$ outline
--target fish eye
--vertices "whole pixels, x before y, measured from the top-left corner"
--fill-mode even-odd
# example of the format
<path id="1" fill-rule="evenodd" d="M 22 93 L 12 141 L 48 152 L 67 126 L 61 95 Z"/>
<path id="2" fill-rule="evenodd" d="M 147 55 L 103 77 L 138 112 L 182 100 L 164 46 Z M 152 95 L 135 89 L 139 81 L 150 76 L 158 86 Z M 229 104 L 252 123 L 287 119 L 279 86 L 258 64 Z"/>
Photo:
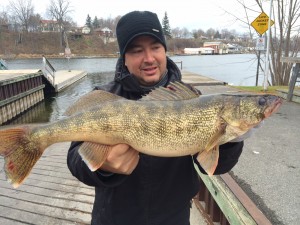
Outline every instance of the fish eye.
<path id="1" fill-rule="evenodd" d="M 263 97 L 259 99 L 258 103 L 260 106 L 264 106 L 265 105 L 267 101 L 265 101 L 267 100 Z"/>

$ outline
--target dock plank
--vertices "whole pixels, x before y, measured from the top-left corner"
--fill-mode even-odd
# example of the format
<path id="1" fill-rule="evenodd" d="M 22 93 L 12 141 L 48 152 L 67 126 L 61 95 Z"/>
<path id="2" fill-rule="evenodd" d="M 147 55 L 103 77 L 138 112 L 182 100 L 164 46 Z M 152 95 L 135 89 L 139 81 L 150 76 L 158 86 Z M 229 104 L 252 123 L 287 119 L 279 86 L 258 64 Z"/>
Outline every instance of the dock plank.
<path id="1" fill-rule="evenodd" d="M 35 74 L 41 71 L 38 69 L 24 69 L 22 70 L 0 70 L 0 81 L 6 80 L 9 79 L 15 79 L 19 77 L 31 74 Z"/>
<path id="2" fill-rule="evenodd" d="M 0 166 L 1 170 L 0 175 L 0 224 L 56 224 L 90 224 L 91 214 L 94 198 L 94 189 L 85 185 L 72 176 L 69 171 L 66 164 L 67 150 L 70 143 L 60 143 L 50 146 L 49 148 L 35 166 L 28 178 L 19 188 L 15 189 L 6 181 L 4 173 L 2 169 L 4 162 L 3 158 L 0 159 Z"/>
<path id="3" fill-rule="evenodd" d="M 221 81 L 198 74 L 188 71 L 182 71 L 182 81 L 186 83 L 190 84 L 194 86 L 201 86 L 214 85 L 212 86 L 219 85 L 224 85 L 227 83 L 223 81 Z"/>
<path id="4" fill-rule="evenodd" d="M 54 87 L 56 92 L 59 92 L 81 79 L 87 75 L 87 72 L 79 70 L 70 70 L 72 71 L 65 70 L 55 71 L 55 80 Z"/>

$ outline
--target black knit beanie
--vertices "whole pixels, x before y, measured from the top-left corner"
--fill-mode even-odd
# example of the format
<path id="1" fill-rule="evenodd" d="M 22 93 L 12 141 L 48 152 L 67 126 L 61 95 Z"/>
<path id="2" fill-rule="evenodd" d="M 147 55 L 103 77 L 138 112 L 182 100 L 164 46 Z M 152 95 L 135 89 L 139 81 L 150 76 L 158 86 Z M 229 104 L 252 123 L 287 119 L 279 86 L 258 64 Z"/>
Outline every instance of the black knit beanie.
<path id="1" fill-rule="evenodd" d="M 116 29 L 116 33 L 121 57 L 125 58 L 124 57 L 126 51 L 128 46 L 133 39 L 138 36 L 143 35 L 149 35 L 157 39 L 164 47 L 167 51 L 166 43 L 161 24 L 156 14 L 148 11 L 133 11 L 122 16 L 117 25 Z"/>

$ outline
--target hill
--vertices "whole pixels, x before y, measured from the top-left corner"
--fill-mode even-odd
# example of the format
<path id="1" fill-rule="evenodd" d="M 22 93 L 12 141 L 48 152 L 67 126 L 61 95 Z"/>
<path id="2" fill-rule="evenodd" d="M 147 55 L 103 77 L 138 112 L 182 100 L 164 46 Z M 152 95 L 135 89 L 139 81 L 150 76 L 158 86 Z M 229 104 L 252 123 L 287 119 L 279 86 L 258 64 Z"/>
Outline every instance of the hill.
<path id="1" fill-rule="evenodd" d="M 53 57 L 61 57 L 64 55 L 65 49 L 64 47 L 60 47 L 60 33 L 49 32 L 47 33 L 36 33 L 38 32 L 22 33 L 22 34 L 15 32 L 0 32 L 0 57 L 5 59 L 10 58 L 29 58 L 40 57 L 43 55 L 50 58 Z M 86 56 L 115 56 L 118 51 L 118 47 L 117 42 L 107 43 L 109 44 L 104 44 L 104 41 L 97 35 L 83 35 L 76 38 L 68 38 L 69 46 L 73 55 L 77 57 Z"/>

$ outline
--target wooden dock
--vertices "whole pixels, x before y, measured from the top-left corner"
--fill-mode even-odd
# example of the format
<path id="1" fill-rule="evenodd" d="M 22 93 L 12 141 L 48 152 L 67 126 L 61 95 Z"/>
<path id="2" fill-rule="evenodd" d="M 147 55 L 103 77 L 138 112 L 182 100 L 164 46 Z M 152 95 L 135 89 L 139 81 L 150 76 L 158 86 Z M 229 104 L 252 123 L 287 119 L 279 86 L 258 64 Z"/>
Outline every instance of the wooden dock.
<path id="1" fill-rule="evenodd" d="M 55 92 L 59 92 L 63 90 L 74 83 L 83 78 L 87 75 L 87 72 L 79 70 L 70 70 L 72 71 L 65 70 L 55 71 L 55 77 L 54 90 Z"/>
<path id="2" fill-rule="evenodd" d="M 25 224 L 58 225 L 90 224 L 91 218 L 91 214 L 94 198 L 94 188 L 85 185 L 72 176 L 67 167 L 66 161 L 67 153 L 70 143 L 66 142 L 52 145 L 47 150 L 35 166 L 27 180 L 19 188 L 15 189 L 6 181 L 3 171 L 0 172 L 0 224 L 7 225 Z M 207 224 L 195 206 L 192 208 L 191 225 L 205 225 Z M 4 160 L 0 157 L 0 168 L 3 169 Z"/>
<path id="3" fill-rule="evenodd" d="M 228 83 L 211 78 L 198 74 L 196 74 L 192 72 L 186 71 L 182 71 L 182 81 L 184 81 L 186 83 L 190 84 L 194 86 L 212 86 L 221 85 L 225 85 Z"/>
<path id="4" fill-rule="evenodd" d="M 2 170 L 4 158 L 0 158 L 0 169 L 1 167 L 0 180 L 1 185 L 0 192 L 0 224 L 7 225 L 14 224 L 36 224 L 59 225 L 90 224 L 92 206 L 94 198 L 94 189 L 83 184 L 73 177 L 68 170 L 66 163 L 66 159 L 69 143 L 59 143 L 51 146 L 44 154 L 37 164 L 24 184 L 17 189 L 12 188 L 10 184 L 6 180 Z"/>
<path id="5" fill-rule="evenodd" d="M 76 70 L 71 71 L 65 70 L 60 71 L 56 71 L 54 75 L 54 79 L 42 71 L 38 69 L 31 69 L 27 70 L 0 70 L 0 125 L 7 122 L 34 106 L 40 102 L 45 98 L 44 94 L 51 92 L 59 92 L 86 76 L 88 74 L 84 71 Z"/>
<path id="6" fill-rule="evenodd" d="M 0 125 L 10 120 L 24 112 L 30 108 L 37 104 L 44 99 L 44 94 L 43 90 L 45 86 L 42 81 L 42 75 L 41 71 L 37 70 L 18 70 L 14 71 L 6 70 L 1 70 L 0 73 Z"/>

